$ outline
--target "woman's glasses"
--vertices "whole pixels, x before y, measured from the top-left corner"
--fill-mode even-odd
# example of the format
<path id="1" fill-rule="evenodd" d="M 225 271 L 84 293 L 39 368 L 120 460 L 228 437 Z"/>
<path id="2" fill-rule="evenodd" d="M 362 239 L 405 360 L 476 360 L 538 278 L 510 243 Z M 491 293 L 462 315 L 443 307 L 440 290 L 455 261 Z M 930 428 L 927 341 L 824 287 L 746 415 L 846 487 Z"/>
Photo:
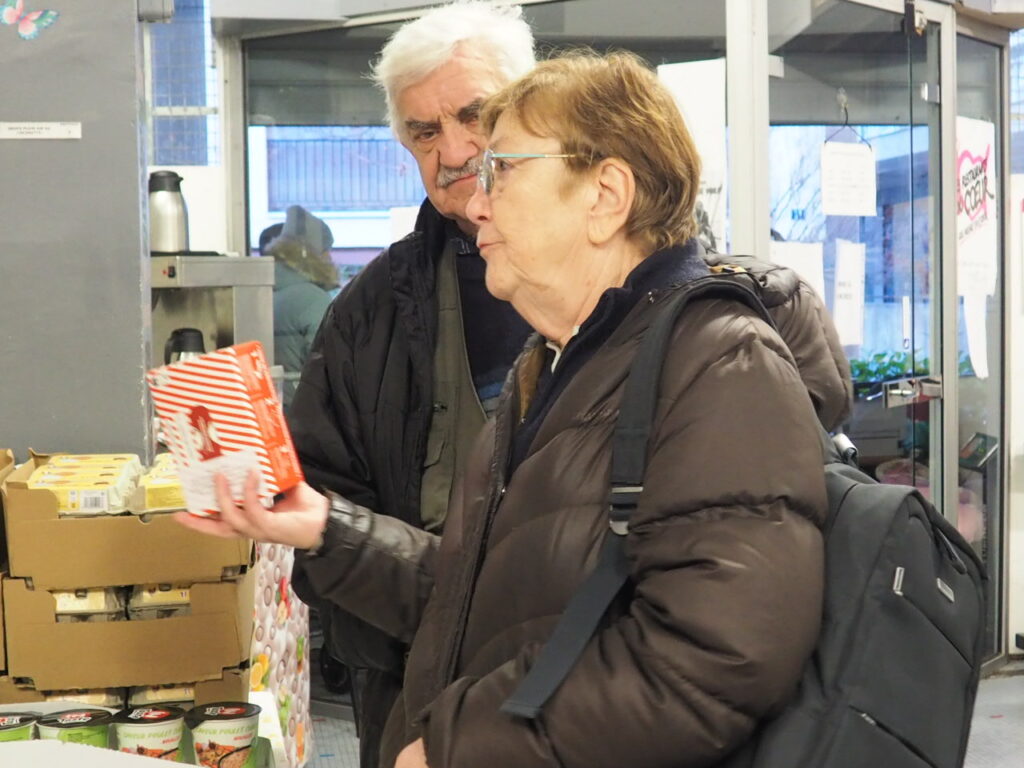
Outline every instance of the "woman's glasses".
<path id="1" fill-rule="evenodd" d="M 503 159 L 567 158 L 576 157 L 572 154 L 532 153 L 505 153 L 493 152 L 490 148 L 484 151 L 481 167 L 477 177 L 479 185 L 486 195 L 490 195 L 493 188 L 499 161 Z"/>

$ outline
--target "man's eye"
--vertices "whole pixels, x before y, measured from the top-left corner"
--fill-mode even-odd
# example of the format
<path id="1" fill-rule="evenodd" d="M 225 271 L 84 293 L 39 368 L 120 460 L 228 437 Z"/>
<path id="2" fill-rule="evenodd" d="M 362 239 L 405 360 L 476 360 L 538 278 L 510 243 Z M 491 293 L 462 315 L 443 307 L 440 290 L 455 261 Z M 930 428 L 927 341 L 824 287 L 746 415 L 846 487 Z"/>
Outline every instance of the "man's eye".
<path id="1" fill-rule="evenodd" d="M 514 166 L 508 160 L 501 158 L 495 158 L 495 170 L 498 172 L 504 172 L 512 168 Z"/>
<path id="2" fill-rule="evenodd" d="M 433 130 L 429 130 L 427 131 L 421 131 L 416 133 L 414 137 L 415 141 L 422 143 L 427 142 L 432 140 L 436 137 L 438 132 Z"/>

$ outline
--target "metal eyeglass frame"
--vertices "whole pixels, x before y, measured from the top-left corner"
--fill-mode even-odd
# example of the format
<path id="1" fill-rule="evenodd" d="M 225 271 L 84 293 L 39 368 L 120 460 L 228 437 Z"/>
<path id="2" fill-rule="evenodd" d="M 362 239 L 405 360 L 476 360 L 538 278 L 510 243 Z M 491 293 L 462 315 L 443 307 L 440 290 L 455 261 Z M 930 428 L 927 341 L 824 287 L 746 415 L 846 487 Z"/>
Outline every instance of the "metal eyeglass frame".
<path id="1" fill-rule="evenodd" d="M 506 153 L 494 152 L 490 149 L 485 149 L 480 169 L 478 173 L 478 185 L 488 197 L 493 189 L 495 176 L 495 161 L 499 159 L 513 158 L 520 159 L 559 158 L 563 159 L 575 157 L 575 154 L 555 153 Z"/>

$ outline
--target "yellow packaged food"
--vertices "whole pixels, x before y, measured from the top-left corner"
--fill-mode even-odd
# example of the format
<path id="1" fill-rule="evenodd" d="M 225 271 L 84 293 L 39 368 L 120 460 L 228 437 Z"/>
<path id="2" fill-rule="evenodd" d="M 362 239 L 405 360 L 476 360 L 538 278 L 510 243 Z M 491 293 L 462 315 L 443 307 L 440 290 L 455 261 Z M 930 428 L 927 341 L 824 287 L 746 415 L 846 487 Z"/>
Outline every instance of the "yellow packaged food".
<path id="1" fill-rule="evenodd" d="M 127 499 L 132 489 L 132 482 L 121 475 L 110 473 L 68 475 L 45 473 L 37 476 L 35 472 L 28 482 L 29 489 L 48 489 L 58 498 L 58 514 L 65 516 L 85 516 L 105 514 L 117 514 L 124 511 Z"/>
<path id="2" fill-rule="evenodd" d="M 168 585 L 140 585 L 133 588 L 128 607 L 129 618 L 133 620 L 141 620 L 186 615 L 190 615 L 190 592 L 189 588 L 175 587 Z"/>
<path id="3" fill-rule="evenodd" d="M 186 505 L 182 485 L 172 460 L 160 458 L 171 454 L 161 454 L 150 470 L 140 478 L 136 489 L 132 494 L 127 506 L 133 513 L 140 514 L 151 512 L 161 512 L 185 509 Z"/>
<path id="4" fill-rule="evenodd" d="M 82 589 L 71 591 L 55 591 L 51 593 L 55 600 L 55 614 L 58 623 L 66 623 L 92 621 L 112 621 L 125 619 L 125 604 L 121 590 L 114 588 L 104 589 Z"/>
<path id="5" fill-rule="evenodd" d="M 188 704 L 190 708 L 195 697 L 193 686 L 170 684 L 172 685 L 132 687 L 129 691 L 129 706 L 164 705 L 177 705 Z"/>
<path id="6" fill-rule="evenodd" d="M 125 454 L 60 454 L 50 457 L 48 464 L 53 466 L 68 465 L 88 465 L 88 464 L 126 467 L 130 468 L 133 473 L 137 475 L 142 473 L 142 464 L 139 456 L 135 454 L 123 453 Z"/>
<path id="7" fill-rule="evenodd" d="M 111 688 L 107 689 L 79 690 L 54 691 L 44 694 L 45 700 L 49 702 L 58 702 L 62 701 L 86 704 L 92 706 L 119 708 L 124 706 L 126 696 L 124 688 Z"/>

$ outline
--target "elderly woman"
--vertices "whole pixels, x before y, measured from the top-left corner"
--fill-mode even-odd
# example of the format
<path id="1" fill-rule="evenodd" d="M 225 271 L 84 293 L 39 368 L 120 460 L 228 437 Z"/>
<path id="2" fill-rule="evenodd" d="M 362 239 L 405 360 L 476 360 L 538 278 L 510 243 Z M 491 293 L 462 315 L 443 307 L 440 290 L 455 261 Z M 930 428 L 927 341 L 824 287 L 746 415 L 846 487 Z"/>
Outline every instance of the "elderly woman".
<path id="1" fill-rule="evenodd" d="M 269 538 L 317 552 L 309 574 L 348 609 L 395 636 L 412 642 L 404 693 L 388 723 L 380 763 L 405 768 L 675 768 L 716 765 L 751 735 L 759 720 L 779 710 L 793 690 L 818 633 L 823 585 L 821 522 L 826 507 L 816 415 L 787 348 L 778 335 L 745 306 L 716 298 L 695 303 L 679 318 L 665 362 L 642 495 L 626 536 L 630 581 L 537 721 L 522 720 L 499 709 L 526 674 L 572 595 L 594 567 L 607 530 L 611 438 L 629 368 L 641 337 L 679 286 L 708 273 L 696 243 L 693 212 L 700 169 L 695 146 L 671 97 L 650 70 L 631 55 L 578 55 L 546 62 L 487 101 L 482 118 L 490 139 L 477 191 L 467 211 L 477 224 L 489 291 L 509 301 L 538 332 L 515 365 L 495 420 L 482 433 L 453 502 L 441 541 L 334 497 L 330 502 L 303 485 L 270 512 L 260 507 L 252 480 L 243 507 L 236 507 L 221 481 L 222 522 L 194 522 L 212 532 Z"/>

